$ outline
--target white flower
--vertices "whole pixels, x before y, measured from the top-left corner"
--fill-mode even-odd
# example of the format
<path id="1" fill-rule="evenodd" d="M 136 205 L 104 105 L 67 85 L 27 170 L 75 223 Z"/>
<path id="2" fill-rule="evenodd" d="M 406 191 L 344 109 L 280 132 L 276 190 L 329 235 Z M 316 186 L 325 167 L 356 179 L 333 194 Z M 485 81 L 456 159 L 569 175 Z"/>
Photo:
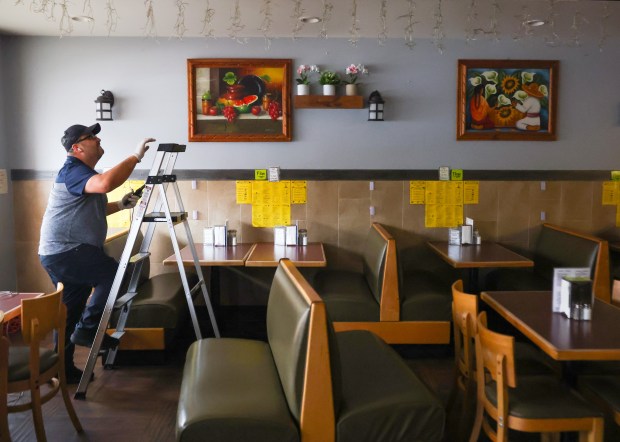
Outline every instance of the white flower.
<path id="1" fill-rule="evenodd" d="M 511 100 L 508 98 L 503 94 L 502 94 L 498 96 L 498 104 L 501 106 L 507 106 L 511 104 Z"/>
<path id="2" fill-rule="evenodd" d="M 475 77 L 473 77 L 469 79 L 470 84 L 475 87 L 476 86 L 481 84 L 482 82 L 482 78 L 479 76 Z"/>
<path id="3" fill-rule="evenodd" d="M 481 74 L 486 78 L 486 80 L 494 84 L 497 84 L 498 80 L 498 72 L 494 71 L 486 71 Z"/>
<path id="4" fill-rule="evenodd" d="M 526 84 L 532 82 L 534 79 L 535 73 L 531 72 L 527 72 L 523 71 L 521 75 L 522 80 L 522 84 Z"/>
<path id="5" fill-rule="evenodd" d="M 525 91 L 521 90 L 518 90 L 512 97 L 522 102 L 528 97 L 528 95 Z"/>
<path id="6" fill-rule="evenodd" d="M 496 94 L 497 92 L 495 85 L 491 84 L 487 84 L 485 87 L 485 99 L 487 99 L 492 95 Z"/>

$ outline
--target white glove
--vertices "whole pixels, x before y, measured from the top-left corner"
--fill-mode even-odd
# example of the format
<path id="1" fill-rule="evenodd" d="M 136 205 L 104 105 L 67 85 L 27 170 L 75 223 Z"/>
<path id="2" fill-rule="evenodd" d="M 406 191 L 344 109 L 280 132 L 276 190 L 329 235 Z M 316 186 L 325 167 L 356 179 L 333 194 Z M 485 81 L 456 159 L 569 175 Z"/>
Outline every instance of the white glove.
<path id="1" fill-rule="evenodd" d="M 153 138 L 145 138 L 145 139 L 139 142 L 136 147 L 135 153 L 133 154 L 138 160 L 139 163 L 144 156 L 149 147 L 149 146 L 146 144 L 150 142 L 157 141 Z"/>
<path id="2" fill-rule="evenodd" d="M 122 197 L 122 199 L 117 202 L 120 211 L 121 210 L 126 209 L 130 209 L 135 207 L 140 198 L 137 196 L 132 193 L 134 192 L 129 192 Z"/>

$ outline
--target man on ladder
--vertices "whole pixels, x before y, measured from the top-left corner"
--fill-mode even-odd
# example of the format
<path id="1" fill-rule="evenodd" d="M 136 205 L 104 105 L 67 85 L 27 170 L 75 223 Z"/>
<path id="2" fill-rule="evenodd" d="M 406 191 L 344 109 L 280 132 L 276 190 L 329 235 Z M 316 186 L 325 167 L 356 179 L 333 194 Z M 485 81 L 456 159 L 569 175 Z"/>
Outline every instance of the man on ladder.
<path id="1" fill-rule="evenodd" d="M 139 198 L 130 192 L 119 201 L 108 203 L 106 194 L 123 184 L 129 177 L 148 149 L 148 143 L 156 140 L 152 138 L 146 138 L 138 144 L 134 153 L 106 172 L 97 174 L 94 168 L 105 152 L 97 135 L 101 129 L 99 123 L 91 126 L 75 125 L 68 128 L 61 139 L 61 143 L 67 152 L 67 158 L 53 185 L 42 223 L 39 250 L 41 263 L 54 283 L 64 282 L 63 301 L 67 307 L 65 354 L 66 377 L 68 383 L 78 383 L 83 373 L 73 363 L 74 345 L 92 347 L 106 302 L 118 268 L 118 263 L 103 252 L 103 245 L 107 232 L 106 216 L 121 210 L 134 208 Z M 102 347 L 110 348 L 118 346 L 118 339 L 105 335 Z M 90 302 L 85 306 L 90 295 Z"/>

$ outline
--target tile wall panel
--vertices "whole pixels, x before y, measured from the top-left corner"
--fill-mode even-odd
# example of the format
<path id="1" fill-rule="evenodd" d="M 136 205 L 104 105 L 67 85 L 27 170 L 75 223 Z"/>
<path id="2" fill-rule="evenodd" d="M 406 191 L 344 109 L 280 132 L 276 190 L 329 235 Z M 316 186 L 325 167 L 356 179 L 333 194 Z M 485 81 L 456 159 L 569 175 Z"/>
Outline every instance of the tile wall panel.
<path id="1" fill-rule="evenodd" d="M 424 205 L 409 205 L 409 181 L 374 181 L 374 191 L 369 190 L 369 181 L 307 181 L 307 204 L 292 206 L 292 217 L 306 222 L 310 240 L 324 242 L 330 267 L 358 270 L 361 266 L 359 256 L 370 224 L 374 221 L 384 223 L 396 238 L 403 265 L 418 268 L 446 266 L 429 251 L 425 243 L 429 240 L 443 240 L 447 238 L 447 228 L 429 229 L 424 226 Z M 496 240 L 520 250 L 528 250 L 534 247 L 541 225 L 540 212 L 545 211 L 546 221 L 594 234 L 599 234 L 613 240 L 620 240 L 620 229 L 615 226 L 616 206 L 601 206 L 601 181 L 546 181 L 544 192 L 540 187 L 540 181 L 480 181 L 480 201 L 478 205 L 465 206 L 465 214 L 474 219 L 484 240 Z M 191 181 L 179 181 L 179 186 L 185 208 L 191 217 L 192 210 L 198 210 L 198 219 L 188 221 L 195 242 L 202 242 L 202 230 L 204 226 L 229 221 L 229 226 L 237 229 L 239 242 L 273 241 L 273 231 L 269 228 L 255 228 L 251 226 L 251 205 L 237 205 L 235 181 L 214 181 L 198 180 L 196 189 L 191 189 Z M 37 251 L 40 225 L 52 181 L 38 180 L 22 180 L 13 182 L 15 233 L 15 248 L 19 290 L 49 291 L 52 285 L 38 260 Z M 163 224 L 157 227 L 151 252 L 151 274 L 176 271 L 175 267 L 162 265 L 161 260 L 173 253 L 168 231 Z M 267 278 L 262 275 L 257 279 L 249 274 L 248 280 L 261 280 L 263 285 L 252 298 L 260 299 L 265 291 Z M 184 229 L 178 225 L 175 231 L 182 246 L 186 244 Z M 372 218 L 368 212 L 372 204 L 377 214 Z M 245 291 L 248 284 L 239 282 Z M 232 295 L 231 300 L 236 303 L 237 298 Z"/>

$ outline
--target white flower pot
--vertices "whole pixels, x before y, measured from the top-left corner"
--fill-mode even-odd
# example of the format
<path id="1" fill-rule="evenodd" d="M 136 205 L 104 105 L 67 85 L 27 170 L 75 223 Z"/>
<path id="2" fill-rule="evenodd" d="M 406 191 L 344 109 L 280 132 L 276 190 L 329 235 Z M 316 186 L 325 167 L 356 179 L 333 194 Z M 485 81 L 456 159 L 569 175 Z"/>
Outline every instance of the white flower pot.
<path id="1" fill-rule="evenodd" d="M 323 85 L 323 95 L 330 96 L 336 95 L 336 86 L 334 85 Z"/>
<path id="2" fill-rule="evenodd" d="M 348 96 L 353 96 L 358 95 L 357 90 L 357 84 L 346 84 L 345 89 L 345 94 Z"/>
<path id="3" fill-rule="evenodd" d="M 310 86 L 306 84 L 298 84 L 297 87 L 297 95 L 309 95 L 310 91 Z"/>

